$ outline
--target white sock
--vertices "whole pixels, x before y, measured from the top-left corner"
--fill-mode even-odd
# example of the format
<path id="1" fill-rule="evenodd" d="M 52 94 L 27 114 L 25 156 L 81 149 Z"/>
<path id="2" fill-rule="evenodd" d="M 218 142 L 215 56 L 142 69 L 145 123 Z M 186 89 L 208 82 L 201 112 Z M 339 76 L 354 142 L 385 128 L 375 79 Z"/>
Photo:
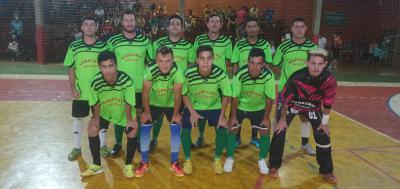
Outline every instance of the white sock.
<path id="1" fill-rule="evenodd" d="M 106 139 L 107 133 L 107 129 L 101 129 L 99 133 L 100 143 L 100 147 L 102 147 L 106 145 Z"/>
<path id="2" fill-rule="evenodd" d="M 301 136 L 304 138 L 309 138 L 311 126 L 311 125 L 308 121 L 306 122 L 301 122 L 300 127 L 301 125 Z"/>
<path id="3" fill-rule="evenodd" d="M 73 118 L 72 127 L 73 125 L 73 139 L 75 144 L 75 148 L 76 148 L 80 149 L 81 147 L 81 138 L 83 127 L 83 119 L 81 118 Z"/>

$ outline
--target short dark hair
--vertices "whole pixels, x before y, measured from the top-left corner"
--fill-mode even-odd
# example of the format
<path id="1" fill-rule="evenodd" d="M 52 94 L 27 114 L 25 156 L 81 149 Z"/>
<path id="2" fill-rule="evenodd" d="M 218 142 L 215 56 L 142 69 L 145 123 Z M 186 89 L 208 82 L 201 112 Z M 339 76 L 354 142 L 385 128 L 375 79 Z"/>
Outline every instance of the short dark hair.
<path id="1" fill-rule="evenodd" d="M 296 22 L 302 22 L 307 25 L 307 23 L 303 17 L 297 17 L 292 20 L 292 25 Z"/>
<path id="2" fill-rule="evenodd" d="M 115 53 L 111 51 L 107 50 L 102 52 L 98 55 L 98 63 L 100 66 L 101 62 L 109 60 L 113 60 L 115 63 L 116 65 L 117 63 L 117 61 Z"/>
<path id="3" fill-rule="evenodd" d="M 249 53 L 248 57 L 248 61 L 249 60 L 254 57 L 260 57 L 260 55 L 263 59 L 263 62 L 265 62 L 265 54 L 263 50 L 259 48 L 252 48 Z"/>
<path id="4" fill-rule="evenodd" d="M 214 17 L 218 17 L 221 23 L 223 23 L 223 20 L 221 15 L 220 14 L 216 14 L 214 13 L 210 15 L 207 17 L 206 23 L 208 23 L 211 18 Z"/>
<path id="5" fill-rule="evenodd" d="M 183 19 L 178 15 L 173 15 L 169 18 L 168 23 L 169 26 L 171 24 L 171 20 L 174 19 L 179 19 L 181 23 L 182 28 L 184 24 L 183 21 Z"/>
<path id="6" fill-rule="evenodd" d="M 133 15 L 136 20 L 136 16 L 134 11 L 128 9 L 124 11 L 121 15 L 121 20 L 122 20 L 124 15 Z"/>
<path id="7" fill-rule="evenodd" d="M 246 20 L 245 25 L 246 27 L 248 23 L 254 21 L 256 22 L 259 27 L 259 22 L 257 18 L 253 17 L 248 17 Z"/>
<path id="8" fill-rule="evenodd" d="M 212 56 L 214 55 L 213 48 L 211 46 L 207 45 L 203 45 L 199 47 L 196 52 L 196 57 L 199 57 L 199 55 L 201 52 L 205 52 L 206 51 L 211 52 Z"/>
<path id="9" fill-rule="evenodd" d="M 170 54 L 173 56 L 173 52 L 172 48 L 170 48 L 166 46 L 162 46 L 158 48 L 156 52 L 156 56 L 159 54 L 165 55 Z"/>
<path id="10" fill-rule="evenodd" d="M 81 24 L 82 26 L 84 22 L 88 20 L 91 20 L 95 22 L 96 24 L 96 19 L 94 17 L 90 16 L 86 16 L 82 18 Z"/>

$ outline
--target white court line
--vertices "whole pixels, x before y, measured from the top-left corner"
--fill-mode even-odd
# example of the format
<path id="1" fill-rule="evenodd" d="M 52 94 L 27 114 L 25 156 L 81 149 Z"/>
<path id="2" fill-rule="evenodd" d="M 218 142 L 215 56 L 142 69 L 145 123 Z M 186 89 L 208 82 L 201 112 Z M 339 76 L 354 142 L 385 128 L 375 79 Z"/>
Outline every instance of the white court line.
<path id="1" fill-rule="evenodd" d="M 333 111 L 339 115 L 352 121 L 358 124 L 363 127 L 368 129 L 382 136 L 384 136 L 392 140 L 397 143 L 400 143 L 400 140 L 398 140 L 381 132 L 374 129 L 362 123 L 347 116 L 334 110 L 330 110 Z"/>

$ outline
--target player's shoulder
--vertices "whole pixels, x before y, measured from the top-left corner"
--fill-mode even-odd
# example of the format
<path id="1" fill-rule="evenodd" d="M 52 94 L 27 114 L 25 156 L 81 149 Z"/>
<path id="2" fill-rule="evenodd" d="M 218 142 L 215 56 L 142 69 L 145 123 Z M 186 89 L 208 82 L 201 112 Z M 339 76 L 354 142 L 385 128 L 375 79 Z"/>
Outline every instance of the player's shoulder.
<path id="1" fill-rule="evenodd" d="M 178 44 L 181 46 L 191 47 L 193 44 L 189 41 L 186 39 L 183 39 L 179 40 Z"/>
<path id="2" fill-rule="evenodd" d="M 197 36 L 195 40 L 196 42 L 200 42 L 208 40 L 208 38 L 207 33 L 203 33 L 205 34 L 201 34 Z"/>
<path id="3" fill-rule="evenodd" d="M 118 76 L 116 86 L 121 86 L 119 87 L 125 88 L 131 86 L 133 84 L 133 80 L 129 75 L 122 71 L 118 71 Z"/>
<path id="4" fill-rule="evenodd" d="M 235 75 L 240 78 L 241 77 L 244 75 L 248 74 L 248 68 L 247 64 L 242 66 L 236 71 Z"/>
<path id="5" fill-rule="evenodd" d="M 195 76 L 198 75 L 198 69 L 197 65 L 192 67 L 187 68 L 184 72 L 185 78 L 190 79 L 190 78 Z"/>
<path id="6" fill-rule="evenodd" d="M 96 89 L 98 89 L 100 85 L 101 86 L 104 82 L 104 80 L 101 72 L 98 72 L 98 73 L 94 75 L 90 83 L 91 88 Z"/>
<path id="7" fill-rule="evenodd" d="M 259 38 L 257 41 L 257 46 L 269 46 L 269 42 L 265 39 L 263 38 Z"/>
<path id="8" fill-rule="evenodd" d="M 150 39 L 146 36 L 140 33 L 138 33 L 135 38 L 135 41 L 138 42 L 149 43 L 150 41 Z"/>
<path id="9" fill-rule="evenodd" d="M 111 43 L 115 41 L 120 40 L 124 38 L 122 34 L 123 33 L 118 33 L 120 34 L 116 34 L 110 37 L 107 42 L 111 42 Z"/>
<path id="10" fill-rule="evenodd" d="M 289 79 L 294 80 L 301 80 L 299 81 L 307 79 L 309 76 L 308 72 L 308 68 L 306 67 L 303 68 L 298 70 L 293 73 L 289 78 Z"/>
<path id="11" fill-rule="evenodd" d="M 212 67 L 211 73 L 211 77 L 216 78 L 222 79 L 222 78 L 226 76 L 226 74 L 222 69 L 217 66 L 213 64 Z"/>
<path id="12" fill-rule="evenodd" d="M 235 47 L 240 48 L 242 48 L 249 45 L 246 39 L 247 38 L 244 38 L 240 39 L 240 40 L 236 42 Z"/>
<path id="13" fill-rule="evenodd" d="M 271 79 L 275 79 L 274 76 L 273 72 L 268 68 L 264 67 L 261 71 L 260 75 L 260 79 L 264 80 L 266 81 Z"/>
<path id="14" fill-rule="evenodd" d="M 78 48 L 81 48 L 79 47 L 85 46 L 85 45 L 82 39 L 77 39 L 79 40 L 76 40 L 72 42 L 71 43 L 69 46 L 70 49 L 74 51 L 75 50 Z"/>
<path id="15" fill-rule="evenodd" d="M 280 50 L 281 50 L 289 46 L 294 44 L 294 42 L 290 39 L 288 39 L 284 41 L 276 48 Z"/>
<path id="16" fill-rule="evenodd" d="M 168 44 L 169 42 L 169 40 L 167 36 L 163 36 L 159 38 L 154 41 L 154 44 L 158 46 L 162 46 Z"/>
<path id="17" fill-rule="evenodd" d="M 317 45 L 310 40 L 308 39 L 306 39 L 306 40 L 303 44 L 304 47 L 313 48 L 317 48 Z"/>
<path id="18" fill-rule="evenodd" d="M 324 69 L 320 76 L 322 80 L 323 79 L 325 81 L 335 82 L 335 83 L 337 82 L 336 79 L 335 75 L 330 71 L 328 69 Z"/>

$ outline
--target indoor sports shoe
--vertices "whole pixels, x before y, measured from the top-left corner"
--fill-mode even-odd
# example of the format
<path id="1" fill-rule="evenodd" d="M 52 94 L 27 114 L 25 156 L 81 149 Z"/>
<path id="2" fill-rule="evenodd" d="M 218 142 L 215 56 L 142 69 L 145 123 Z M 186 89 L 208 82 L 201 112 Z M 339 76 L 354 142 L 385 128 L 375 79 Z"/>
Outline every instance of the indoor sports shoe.
<path id="1" fill-rule="evenodd" d="M 307 153 L 308 154 L 313 156 L 317 154 L 316 153 L 313 149 L 309 143 L 306 144 L 301 146 L 301 149 Z"/>
<path id="2" fill-rule="evenodd" d="M 219 159 L 214 159 L 213 163 L 212 163 L 214 170 L 215 173 L 218 174 L 222 174 L 224 171 L 221 160 Z"/>
<path id="3" fill-rule="evenodd" d="M 184 176 L 185 173 L 184 172 L 183 168 L 176 162 L 177 163 L 172 163 L 170 169 L 173 173 L 174 175 L 180 177 Z"/>
<path id="4" fill-rule="evenodd" d="M 242 138 L 238 137 L 236 139 L 235 147 L 238 147 L 241 143 L 241 139 Z"/>
<path id="5" fill-rule="evenodd" d="M 122 149 L 122 145 L 120 144 L 115 144 L 110 153 L 111 156 L 117 156 L 121 150 Z"/>
<path id="6" fill-rule="evenodd" d="M 87 169 L 83 172 L 81 173 L 81 177 L 87 177 L 95 175 L 103 172 L 104 171 L 102 167 L 102 166 L 97 165 L 93 164 L 89 165 Z"/>
<path id="7" fill-rule="evenodd" d="M 204 142 L 204 138 L 202 137 L 198 137 L 195 143 L 194 144 L 195 149 L 196 148 L 200 148 L 203 144 Z"/>
<path id="8" fill-rule="evenodd" d="M 324 173 L 326 174 L 320 173 L 320 176 L 326 181 L 331 184 L 337 184 L 338 180 L 337 182 L 337 179 L 333 173 Z"/>
<path id="9" fill-rule="evenodd" d="M 250 142 L 250 144 L 256 145 L 254 146 L 257 148 L 259 148 L 259 139 L 257 138 L 252 138 Z"/>
<path id="10" fill-rule="evenodd" d="M 261 159 L 258 161 L 260 172 L 262 174 L 266 174 L 264 175 L 268 174 L 269 170 L 267 165 L 265 159 Z"/>
<path id="11" fill-rule="evenodd" d="M 184 164 L 183 165 L 183 169 L 184 173 L 188 175 L 192 174 L 193 171 L 192 166 L 192 161 L 190 160 L 185 160 Z"/>
<path id="12" fill-rule="evenodd" d="M 100 153 L 103 158 L 109 157 L 110 156 L 110 152 L 107 147 L 106 145 L 102 146 L 100 149 Z"/>
<path id="13" fill-rule="evenodd" d="M 278 170 L 277 168 L 269 168 L 269 173 L 268 174 L 270 177 L 277 178 L 279 177 Z"/>
<path id="14" fill-rule="evenodd" d="M 133 178 L 135 175 L 133 168 L 134 170 L 134 166 L 131 164 L 128 165 L 125 165 L 124 172 L 125 173 L 123 173 L 126 178 Z"/>
<path id="15" fill-rule="evenodd" d="M 141 162 L 139 166 L 136 170 L 135 173 L 135 177 L 143 177 L 145 172 L 149 170 L 150 168 L 148 163 L 142 162 Z"/>
<path id="16" fill-rule="evenodd" d="M 224 165 L 224 172 L 230 173 L 231 171 L 232 173 L 234 163 L 234 159 L 230 157 L 229 157 L 225 160 Z"/>
<path id="17" fill-rule="evenodd" d="M 155 149 L 157 146 L 157 142 L 158 144 L 157 140 L 151 140 L 150 145 L 150 151 L 156 150 Z"/>
<path id="18" fill-rule="evenodd" d="M 71 161 L 76 160 L 79 155 L 81 155 L 81 149 L 77 148 L 75 148 L 69 153 L 68 158 L 68 160 Z"/>

